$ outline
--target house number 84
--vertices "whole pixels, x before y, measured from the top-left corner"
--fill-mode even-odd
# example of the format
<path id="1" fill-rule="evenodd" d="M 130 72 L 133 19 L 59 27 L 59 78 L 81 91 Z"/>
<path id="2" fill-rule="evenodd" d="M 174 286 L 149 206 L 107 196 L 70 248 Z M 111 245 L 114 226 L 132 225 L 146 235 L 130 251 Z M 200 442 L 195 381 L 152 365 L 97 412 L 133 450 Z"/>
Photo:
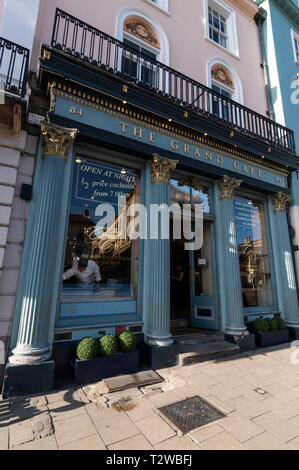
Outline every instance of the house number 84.
<path id="1" fill-rule="evenodd" d="M 71 114 L 79 114 L 77 115 L 81 116 L 83 115 L 83 111 L 82 109 L 78 109 L 74 106 L 71 106 L 70 111 Z"/>

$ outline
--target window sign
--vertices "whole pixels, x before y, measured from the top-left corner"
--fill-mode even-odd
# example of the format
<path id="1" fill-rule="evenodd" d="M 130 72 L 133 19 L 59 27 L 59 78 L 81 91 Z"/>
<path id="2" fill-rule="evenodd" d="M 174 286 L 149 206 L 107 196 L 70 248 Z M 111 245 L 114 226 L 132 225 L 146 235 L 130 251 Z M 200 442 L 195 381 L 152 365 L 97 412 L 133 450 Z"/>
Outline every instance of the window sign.
<path id="1" fill-rule="evenodd" d="M 260 307 L 273 305 L 272 284 L 270 268 L 265 217 L 263 203 L 245 198 L 236 197 L 235 202 L 235 219 L 237 240 L 240 264 L 242 289 L 243 301 L 244 307 Z"/>
<path id="2" fill-rule="evenodd" d="M 128 218 L 123 216 L 129 205 L 139 202 L 140 193 L 138 173 L 132 169 L 90 159 L 78 158 L 74 173 L 71 200 L 69 226 L 66 247 L 63 281 L 63 298 L 83 298 L 90 297 L 99 299 L 133 297 L 137 296 L 138 260 L 138 240 L 131 240 L 126 235 L 126 229 L 124 237 L 118 237 L 120 229 L 120 219 L 128 223 Z"/>

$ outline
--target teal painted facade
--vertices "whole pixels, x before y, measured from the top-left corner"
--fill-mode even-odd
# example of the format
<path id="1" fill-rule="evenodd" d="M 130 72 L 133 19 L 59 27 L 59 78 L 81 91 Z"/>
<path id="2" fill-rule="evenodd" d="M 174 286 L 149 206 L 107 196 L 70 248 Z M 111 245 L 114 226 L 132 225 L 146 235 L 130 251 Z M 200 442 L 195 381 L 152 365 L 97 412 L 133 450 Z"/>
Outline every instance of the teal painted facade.
<path id="1" fill-rule="evenodd" d="M 299 129 L 298 125 L 299 105 L 299 84 L 298 80 L 299 64 L 295 62 L 292 30 L 299 36 L 299 10 L 298 5 L 290 0 L 285 1 L 275 0 L 270 0 L 260 1 L 256 1 L 267 13 L 266 19 L 263 23 L 262 29 L 269 75 L 270 85 L 271 104 L 273 108 L 274 118 L 277 122 L 283 123 L 287 127 L 294 130 L 297 153 L 299 148 Z"/>
<path id="2" fill-rule="evenodd" d="M 102 301 L 69 300 L 61 295 L 61 283 L 73 172 L 78 156 L 84 154 L 113 163 L 126 161 L 127 166 L 139 168 L 141 175 L 141 200 L 149 208 L 150 204 L 170 204 L 169 184 L 162 182 L 153 182 L 151 158 L 147 161 L 99 148 L 93 151 L 93 146 L 81 145 L 79 133 L 76 143 L 71 147 L 66 161 L 55 155 L 44 155 L 43 136 L 40 143 L 33 198 L 25 247 L 23 264 L 11 346 L 16 357 L 28 354 L 34 357 L 51 356 L 54 333 L 73 331 L 75 339 L 89 331 L 91 335 L 99 335 L 97 328 L 109 332 L 120 326 L 141 325 L 149 343 L 164 346 L 172 342 L 170 329 L 170 240 L 142 240 L 140 249 L 138 298 L 134 300 Z M 233 159 L 236 179 L 240 176 L 240 169 L 245 166 L 248 172 L 252 167 L 252 188 L 246 190 L 239 188 L 241 180 L 236 185 L 235 191 L 228 190 L 221 177 L 213 180 L 213 167 L 221 166 L 224 176 L 227 170 L 223 160 L 229 156 L 198 143 L 194 150 L 207 157 L 211 176 L 201 178 L 200 171 L 189 170 L 190 176 L 195 176 L 209 188 L 211 211 L 209 222 L 212 227 L 212 254 L 214 289 L 213 298 L 196 297 L 192 288 L 192 308 L 212 305 L 216 328 L 234 336 L 246 335 L 245 317 L 254 318 L 260 314 L 270 315 L 279 312 L 290 325 L 299 325 L 299 315 L 290 245 L 285 212 L 280 210 L 274 214 L 270 197 L 258 191 L 256 185 L 262 186 L 272 180 L 278 191 L 286 185 L 286 176 L 261 165 L 256 166 L 237 157 Z M 243 307 L 239 259 L 235 222 L 234 196 L 237 192 L 248 198 L 260 199 L 264 208 L 272 279 L 273 302 L 263 307 Z M 128 141 L 141 140 L 140 130 L 150 131 L 142 122 L 118 113 L 108 114 L 109 108 L 92 110 L 82 101 L 80 105 L 82 112 L 72 122 L 85 120 L 94 128 L 101 128 L 121 137 L 126 122 L 126 132 L 131 124 L 137 130 L 137 136 L 124 135 Z M 169 145 L 174 162 L 178 154 L 178 144 L 187 145 L 187 155 L 183 156 L 185 164 L 183 175 L 188 175 L 187 167 L 192 158 L 189 154 L 193 144 L 177 135 L 168 135 L 152 125 L 150 139 L 160 146 L 161 155 Z M 56 98 L 56 107 L 51 112 L 67 122 L 73 105 L 69 96 Z M 208 319 L 193 323 L 200 327 L 214 328 Z M 144 143 L 151 156 L 151 145 Z M 227 176 L 229 186 L 233 180 Z M 178 175 L 183 172 L 177 168 Z"/>
<path id="3" fill-rule="evenodd" d="M 295 54 L 299 46 L 299 6 L 297 1 L 267 0 L 257 0 L 256 3 L 261 7 L 259 23 L 261 28 L 263 51 L 265 55 L 265 65 L 269 87 L 269 102 L 272 118 L 290 128 L 294 130 L 295 143 L 297 154 L 299 150 L 299 128 L 298 124 L 299 108 L 299 56 Z M 299 174 L 297 169 L 290 174 L 290 192 L 291 196 L 289 213 L 290 221 L 293 230 L 291 255 L 295 261 L 295 266 L 298 289 L 299 269 L 299 253 L 297 249 L 299 242 Z M 298 43 L 296 48 L 295 41 Z"/>

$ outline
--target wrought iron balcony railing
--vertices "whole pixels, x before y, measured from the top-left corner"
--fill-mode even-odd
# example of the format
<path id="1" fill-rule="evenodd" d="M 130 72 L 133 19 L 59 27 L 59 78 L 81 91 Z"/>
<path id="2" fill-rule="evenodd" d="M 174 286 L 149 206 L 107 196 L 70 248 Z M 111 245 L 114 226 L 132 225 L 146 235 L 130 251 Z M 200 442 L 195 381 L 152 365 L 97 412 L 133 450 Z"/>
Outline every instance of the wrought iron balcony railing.
<path id="1" fill-rule="evenodd" d="M 29 61 L 29 49 L 25 48 L 6 39 L 0 37 L 0 88 L 6 91 L 24 98 L 26 91 L 26 86 Z"/>
<path id="2" fill-rule="evenodd" d="M 52 47 L 94 66 L 122 77 L 184 106 L 202 115 L 210 116 L 224 123 L 232 128 L 284 150 L 295 153 L 294 136 L 292 131 L 284 127 L 262 115 L 220 94 L 216 91 L 196 81 L 106 34 L 57 8 L 53 31 L 52 42 Z"/>

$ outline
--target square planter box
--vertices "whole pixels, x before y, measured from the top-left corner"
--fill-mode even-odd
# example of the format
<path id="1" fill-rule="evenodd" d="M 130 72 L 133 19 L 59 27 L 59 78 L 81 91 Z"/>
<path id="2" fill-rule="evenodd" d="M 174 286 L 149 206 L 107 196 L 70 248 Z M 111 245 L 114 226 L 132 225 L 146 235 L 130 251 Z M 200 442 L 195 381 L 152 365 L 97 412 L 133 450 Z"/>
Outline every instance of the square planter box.
<path id="1" fill-rule="evenodd" d="M 139 365 L 139 351 L 135 351 L 128 353 L 123 353 L 119 352 L 112 356 L 106 357 L 100 357 L 89 360 L 77 360 L 72 364 L 74 371 L 75 384 L 85 384 L 99 381 L 106 378 L 132 373 L 138 371 Z"/>
<path id="2" fill-rule="evenodd" d="M 285 343 L 289 342 L 289 332 L 288 328 L 283 330 L 263 333 L 253 333 L 255 334 L 256 342 L 257 346 L 262 347 L 267 347 Z"/>

